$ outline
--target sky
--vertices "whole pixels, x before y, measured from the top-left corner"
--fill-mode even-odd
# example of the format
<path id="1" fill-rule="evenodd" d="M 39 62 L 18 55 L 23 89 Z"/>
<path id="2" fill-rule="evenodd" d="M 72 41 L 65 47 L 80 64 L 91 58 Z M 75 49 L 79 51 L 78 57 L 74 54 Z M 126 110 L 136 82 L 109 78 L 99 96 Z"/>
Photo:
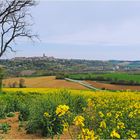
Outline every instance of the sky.
<path id="1" fill-rule="evenodd" d="M 47 56 L 53 56 L 57 58 L 66 58 L 70 59 L 72 58 L 79 59 L 102 60 L 140 60 L 140 1 L 133 1 L 123 0 L 125 1 L 117 0 L 97 0 L 99 1 L 91 0 L 40 0 L 38 5 L 32 8 L 31 12 L 33 19 L 34 24 L 32 28 L 33 32 L 39 34 L 40 41 L 37 40 L 33 43 L 23 39 L 19 40 L 15 46 L 13 47 L 17 50 L 16 53 L 7 52 L 4 56 L 4 58 L 8 58 L 15 57 L 24 56 L 28 57 L 33 56 L 41 56 L 44 54 Z"/>

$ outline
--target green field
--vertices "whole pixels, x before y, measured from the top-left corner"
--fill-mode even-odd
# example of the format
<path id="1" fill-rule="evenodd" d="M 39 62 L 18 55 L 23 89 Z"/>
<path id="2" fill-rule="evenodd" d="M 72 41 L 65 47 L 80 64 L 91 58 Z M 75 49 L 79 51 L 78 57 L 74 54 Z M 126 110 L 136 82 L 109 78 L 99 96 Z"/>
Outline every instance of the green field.
<path id="1" fill-rule="evenodd" d="M 93 80 L 106 82 L 114 84 L 130 85 L 140 85 L 140 74 L 119 73 L 107 73 L 101 74 L 91 73 L 87 73 L 85 74 L 72 74 L 67 76 L 68 78 L 80 80 Z"/>

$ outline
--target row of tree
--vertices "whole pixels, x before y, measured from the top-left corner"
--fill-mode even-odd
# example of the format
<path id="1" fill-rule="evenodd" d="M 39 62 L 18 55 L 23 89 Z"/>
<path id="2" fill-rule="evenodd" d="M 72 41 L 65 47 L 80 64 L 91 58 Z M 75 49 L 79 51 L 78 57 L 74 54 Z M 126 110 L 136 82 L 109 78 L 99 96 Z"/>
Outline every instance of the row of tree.
<path id="1" fill-rule="evenodd" d="M 25 88 L 26 87 L 25 82 L 25 80 L 23 79 L 19 79 L 19 82 L 15 81 L 11 83 L 11 82 L 8 83 L 8 87 L 13 88 L 18 88 L 16 87 L 21 88 Z M 4 84 L 3 86 L 5 86 Z"/>

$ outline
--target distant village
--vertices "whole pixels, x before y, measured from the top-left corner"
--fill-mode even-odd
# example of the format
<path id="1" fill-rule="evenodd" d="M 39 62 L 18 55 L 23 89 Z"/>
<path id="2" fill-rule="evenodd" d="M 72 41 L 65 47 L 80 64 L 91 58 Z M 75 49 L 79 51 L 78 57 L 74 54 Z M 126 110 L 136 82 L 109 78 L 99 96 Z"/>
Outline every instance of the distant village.
<path id="1" fill-rule="evenodd" d="M 15 57 L 11 59 L 12 61 L 17 60 L 22 60 L 20 61 L 25 60 L 34 60 L 32 59 L 37 60 L 48 60 L 53 61 L 51 60 L 55 61 L 57 59 L 52 56 L 50 56 L 50 57 L 45 55 L 44 53 L 43 55 L 39 57 L 40 56 L 28 57 Z"/>
<path id="2" fill-rule="evenodd" d="M 73 59 L 64 59 L 56 58 L 52 56 L 46 56 L 44 53 L 42 56 L 38 57 L 37 56 L 33 57 L 17 57 L 10 59 L 0 59 L 0 65 L 6 69 L 7 75 L 21 76 L 28 75 L 51 75 L 59 73 L 92 73 L 97 72 L 95 73 L 114 72 L 133 72 L 140 73 L 140 61 L 130 61 L 110 60 L 106 61 L 100 60 L 93 60 Z"/>

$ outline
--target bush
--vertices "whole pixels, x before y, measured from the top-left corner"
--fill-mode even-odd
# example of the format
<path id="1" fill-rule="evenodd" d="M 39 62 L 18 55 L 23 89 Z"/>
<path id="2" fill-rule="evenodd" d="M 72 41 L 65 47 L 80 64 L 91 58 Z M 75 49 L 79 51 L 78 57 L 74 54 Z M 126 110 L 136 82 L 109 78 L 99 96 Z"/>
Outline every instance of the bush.
<path id="1" fill-rule="evenodd" d="M 3 133 L 7 133 L 8 131 L 8 129 L 9 131 L 11 126 L 7 123 L 3 123 L 1 124 L 0 125 L 0 131 L 1 129 Z"/>
<path id="2" fill-rule="evenodd" d="M 64 79 L 65 77 L 65 75 L 63 74 L 57 74 L 56 77 L 56 79 Z"/>
<path id="3" fill-rule="evenodd" d="M 20 110 L 19 119 L 21 121 L 27 121 L 30 113 L 28 106 L 23 103 L 21 103 L 20 105 L 19 112 Z"/>
<path id="4" fill-rule="evenodd" d="M 19 88 L 25 88 L 26 87 L 25 84 L 25 80 L 24 79 L 20 79 L 19 82 Z"/>
<path id="5" fill-rule="evenodd" d="M 6 116 L 9 117 L 14 117 L 16 115 L 12 112 L 9 112 L 9 114 L 8 112 Z"/>
<path id="6" fill-rule="evenodd" d="M 5 101 L 4 100 L 0 100 L 0 118 L 5 118 L 6 114 L 6 110 L 7 106 Z"/>

